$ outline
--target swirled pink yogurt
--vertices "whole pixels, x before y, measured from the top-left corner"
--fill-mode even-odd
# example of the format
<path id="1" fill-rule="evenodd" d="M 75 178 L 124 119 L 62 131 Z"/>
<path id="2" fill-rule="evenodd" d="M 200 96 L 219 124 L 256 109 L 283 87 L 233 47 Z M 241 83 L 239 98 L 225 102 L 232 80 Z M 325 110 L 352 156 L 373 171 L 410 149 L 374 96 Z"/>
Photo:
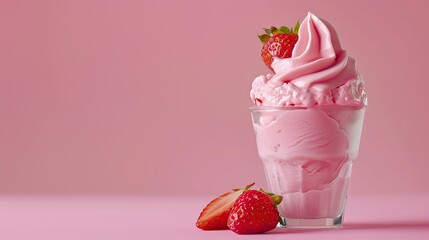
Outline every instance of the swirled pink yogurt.
<path id="1" fill-rule="evenodd" d="M 334 29 L 330 24 L 309 12 L 307 16 L 303 21 L 298 34 L 299 38 L 293 50 L 291 57 L 282 59 L 275 57 L 271 65 L 276 74 L 261 75 L 254 80 L 250 94 L 252 99 L 256 105 L 271 106 L 299 106 L 308 107 L 330 105 L 339 105 L 354 106 L 359 108 L 365 106 L 367 102 L 363 81 L 356 69 L 354 59 L 348 56 L 341 46 L 337 35 Z"/>

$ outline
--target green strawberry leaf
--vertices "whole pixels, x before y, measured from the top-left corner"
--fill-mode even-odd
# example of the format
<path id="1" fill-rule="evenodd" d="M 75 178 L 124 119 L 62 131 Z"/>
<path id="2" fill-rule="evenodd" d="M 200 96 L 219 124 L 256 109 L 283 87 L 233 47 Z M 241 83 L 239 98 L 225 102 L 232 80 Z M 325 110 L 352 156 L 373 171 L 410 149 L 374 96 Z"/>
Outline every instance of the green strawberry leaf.
<path id="1" fill-rule="evenodd" d="M 272 34 L 274 35 L 278 34 L 281 34 L 282 32 L 275 27 L 273 26 L 272 25 L 271 29 L 270 29 Z"/>
<path id="2" fill-rule="evenodd" d="M 300 21 L 298 20 L 293 30 L 294 35 L 295 34 L 298 34 L 300 26 Z"/>
<path id="3" fill-rule="evenodd" d="M 288 34 L 292 33 L 291 32 L 289 28 L 285 26 L 281 26 L 280 28 L 279 26 L 279 30 L 283 33 Z"/>
<path id="4" fill-rule="evenodd" d="M 270 36 L 266 34 L 261 34 L 263 35 L 258 35 L 259 38 L 262 43 L 265 44 L 270 38 Z"/>
<path id="5" fill-rule="evenodd" d="M 263 29 L 267 35 L 271 35 L 271 30 L 266 28 L 263 28 Z"/>

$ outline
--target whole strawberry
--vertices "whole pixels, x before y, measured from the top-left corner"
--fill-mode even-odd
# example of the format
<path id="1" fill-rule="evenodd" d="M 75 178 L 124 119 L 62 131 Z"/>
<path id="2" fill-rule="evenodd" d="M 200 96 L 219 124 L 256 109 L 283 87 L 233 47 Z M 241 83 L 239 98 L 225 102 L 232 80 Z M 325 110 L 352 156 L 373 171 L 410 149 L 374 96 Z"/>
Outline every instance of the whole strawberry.
<path id="1" fill-rule="evenodd" d="M 290 58 L 292 54 L 293 49 L 295 45 L 298 40 L 298 33 L 300 25 L 299 20 L 294 28 L 290 28 L 283 26 L 279 28 L 273 27 L 269 29 L 264 29 L 266 34 L 258 35 L 259 38 L 264 45 L 263 46 L 261 51 L 261 55 L 262 59 L 268 68 L 272 69 L 271 65 L 275 57 L 282 58 Z"/>
<path id="2" fill-rule="evenodd" d="M 204 230 L 213 230 L 228 229 L 227 222 L 230 212 L 237 198 L 244 192 L 254 185 L 254 183 L 251 184 L 242 189 L 233 189 L 233 192 L 228 192 L 218 197 L 210 202 L 203 210 L 200 214 L 196 224 L 197 227 Z"/>
<path id="3" fill-rule="evenodd" d="M 276 206 L 282 201 L 282 196 L 271 194 L 273 193 L 267 193 L 262 190 L 249 190 L 240 195 L 237 199 L 230 213 L 228 220 L 228 227 L 237 234 L 251 234 L 267 232 L 275 228 L 281 219 Z"/>

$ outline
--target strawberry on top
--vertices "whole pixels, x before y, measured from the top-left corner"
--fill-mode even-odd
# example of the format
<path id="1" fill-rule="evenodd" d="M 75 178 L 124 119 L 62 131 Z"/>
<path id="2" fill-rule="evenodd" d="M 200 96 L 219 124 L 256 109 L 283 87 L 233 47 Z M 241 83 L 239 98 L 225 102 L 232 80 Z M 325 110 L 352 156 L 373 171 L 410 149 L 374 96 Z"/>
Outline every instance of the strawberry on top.
<path id="1" fill-rule="evenodd" d="M 290 58 L 292 54 L 293 49 L 295 45 L 298 40 L 298 33 L 300 25 L 299 20 L 294 28 L 290 28 L 282 26 L 278 28 L 272 26 L 270 29 L 264 29 L 265 33 L 266 34 L 258 35 L 261 42 L 264 44 L 261 51 L 261 58 L 268 68 L 274 71 L 271 66 L 272 62 L 274 61 L 274 57 L 281 58 Z"/>

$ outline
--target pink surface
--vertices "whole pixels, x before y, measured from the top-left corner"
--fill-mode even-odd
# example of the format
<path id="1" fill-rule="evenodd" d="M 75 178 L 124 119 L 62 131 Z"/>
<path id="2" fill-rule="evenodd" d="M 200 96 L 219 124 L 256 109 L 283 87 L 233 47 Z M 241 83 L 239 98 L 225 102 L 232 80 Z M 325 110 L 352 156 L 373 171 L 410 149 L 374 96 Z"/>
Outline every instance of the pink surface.
<path id="1" fill-rule="evenodd" d="M 105 240 L 114 239 L 125 239 L 129 240 L 138 239 L 232 239 L 329 239 L 387 239 L 391 240 L 400 239 L 427 239 L 429 235 L 429 209 L 426 204 L 429 200 L 429 195 L 410 195 L 401 197 L 389 196 L 371 196 L 351 197 L 346 212 L 345 224 L 342 229 L 306 231 L 277 229 L 266 234 L 241 236 L 227 230 L 206 232 L 196 228 L 195 223 L 201 209 L 212 197 L 172 197 L 168 198 L 156 197 L 99 197 L 77 196 L 72 197 L 48 196 L 0 196 L 0 239 L 16 240 L 27 239 L 42 239 L 47 240 L 56 239 L 69 240 L 73 239 L 88 240 L 101 239 Z"/>
<path id="2" fill-rule="evenodd" d="M 429 66 L 428 1 L 407 0 L 389 1 L 317 1 L 201 1 L 193 0 L 168 2 L 143 0 L 112 1 L 80 0 L 73 1 L 57 0 L 2 0 L 0 4 L 0 192 L 5 194 L 38 193 L 79 193 L 180 194 L 205 193 L 218 194 L 254 181 L 259 185 L 264 185 L 263 167 L 257 155 L 254 135 L 248 107 L 252 104 L 249 98 L 250 85 L 255 76 L 268 71 L 259 58 L 261 45 L 255 33 L 262 33 L 262 27 L 294 24 L 297 19 L 303 19 L 309 10 L 328 21 L 336 28 L 344 49 L 357 60 L 357 66 L 364 78 L 369 99 L 359 156 L 353 170 L 350 193 L 429 193 L 427 152 L 429 135 L 427 101 Z"/>

